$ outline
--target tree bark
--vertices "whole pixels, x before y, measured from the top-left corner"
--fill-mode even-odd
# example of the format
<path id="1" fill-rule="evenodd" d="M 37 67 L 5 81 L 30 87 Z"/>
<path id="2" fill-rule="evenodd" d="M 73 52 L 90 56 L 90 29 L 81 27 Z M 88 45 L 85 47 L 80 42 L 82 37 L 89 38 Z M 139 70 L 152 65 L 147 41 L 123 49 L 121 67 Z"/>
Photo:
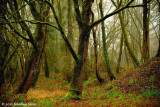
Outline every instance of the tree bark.
<path id="1" fill-rule="evenodd" d="M 158 4 L 158 8 L 159 16 L 159 34 L 158 43 L 159 41 L 158 51 L 156 55 L 156 57 L 160 57 L 160 1 L 158 0 L 157 0 Z"/>
<path id="2" fill-rule="evenodd" d="M 44 60 L 44 64 L 45 76 L 47 78 L 49 78 L 49 71 L 47 58 L 46 51 L 45 53 Z"/>
<path id="3" fill-rule="evenodd" d="M 45 47 L 46 38 L 44 34 L 44 27 L 46 27 L 42 24 L 38 24 L 37 27 L 37 35 L 36 37 L 37 49 L 34 48 L 32 52 L 31 59 L 30 61 L 29 59 L 29 64 L 26 74 L 25 78 L 24 78 L 22 83 L 20 85 L 17 91 L 15 92 L 18 93 L 27 93 L 30 87 L 34 84 L 35 84 L 38 78 L 39 73 L 39 69 L 43 55 Z M 33 16 L 36 20 L 45 21 L 44 13 L 43 13 L 44 11 L 42 9 L 44 9 L 44 3 L 40 4 L 41 7 L 41 11 L 39 14 L 34 6 L 36 5 L 35 4 L 34 1 L 32 5 L 31 3 L 30 6 L 31 12 Z"/>
<path id="4" fill-rule="evenodd" d="M 127 33 L 126 33 L 124 20 L 122 15 L 120 11 L 119 16 L 119 17 L 122 29 L 122 33 L 124 36 L 124 41 L 130 55 L 137 67 L 139 64 L 140 64 L 136 56 L 132 50 L 128 40 Z"/>
<path id="5" fill-rule="evenodd" d="M 117 65 L 116 72 L 119 73 L 120 66 L 122 54 L 123 46 L 123 38 L 124 38 L 122 33 L 121 38 L 120 49 L 119 53 L 118 64 Z"/>
<path id="6" fill-rule="evenodd" d="M 107 72 L 109 76 L 110 80 L 112 80 L 116 79 L 113 73 L 112 72 L 110 65 L 108 53 L 106 43 L 106 38 L 105 31 L 104 20 L 101 25 L 102 32 L 102 36 L 103 48 L 104 56 L 106 64 L 107 70 Z M 102 4 L 102 0 L 101 0 L 99 4 L 100 11 L 101 15 L 101 19 L 103 17 L 103 13 Z"/>
<path id="7" fill-rule="evenodd" d="M 72 44 L 72 39 L 71 41 L 72 37 L 72 19 L 71 18 L 72 14 L 72 10 L 71 6 L 72 8 L 71 3 L 72 5 L 71 0 L 68 0 L 68 32 L 67 37 L 68 41 Z M 67 65 L 67 69 L 71 69 L 72 61 L 71 54 L 66 44 L 66 57 L 67 55 L 66 59 L 68 60 L 66 60 L 68 64 Z"/>
<path id="8" fill-rule="evenodd" d="M 91 30 L 89 26 L 90 22 L 90 18 L 91 12 L 92 1 L 90 0 L 86 0 L 83 2 L 82 11 L 82 17 L 77 14 L 77 21 L 79 26 L 80 34 L 79 38 L 78 53 L 79 60 L 77 64 L 74 67 L 73 72 L 73 76 L 70 88 L 68 93 L 66 97 L 64 98 L 67 99 L 73 99 L 77 100 L 81 99 L 82 95 L 83 84 L 84 74 L 85 67 L 86 63 L 86 61 L 88 54 L 88 47 L 90 34 L 90 30 Z M 75 5 L 78 3 L 77 0 L 74 0 Z M 78 8 L 75 6 L 75 10 L 77 11 L 79 11 L 80 10 L 76 10 Z M 83 24 L 82 22 L 83 20 Z"/>
<path id="9" fill-rule="evenodd" d="M 150 4 L 145 4 L 147 2 L 147 0 L 143 0 L 143 4 L 144 4 L 146 5 L 144 5 L 143 10 L 143 61 L 146 62 L 147 58 L 148 60 L 150 56 L 149 51 L 149 15 L 150 15 L 149 11 L 150 11 L 148 7 L 149 5 Z"/>
<path id="10" fill-rule="evenodd" d="M 94 28 L 92 28 L 93 35 L 94 45 L 93 43 L 94 47 L 95 60 L 96 72 L 96 76 L 98 80 L 100 83 L 104 82 L 104 79 L 102 79 L 99 73 L 98 68 L 98 56 L 97 45 L 96 32 Z M 92 24 L 94 21 L 94 14 L 92 11 Z M 91 50 L 91 52 L 92 52 L 92 51 Z"/>
<path id="11" fill-rule="evenodd" d="M 5 32 L 4 34 L 5 30 L 5 25 L 0 25 L 0 94 L 1 96 L 2 90 L 1 92 L 2 85 L 4 81 L 4 74 L 5 66 L 4 68 L 6 60 L 8 55 L 9 47 L 9 43 L 6 41 L 5 36 Z M 0 3 L 0 10 L 1 10 L 0 14 L 1 18 L 0 16 L 0 22 L 3 22 L 4 21 L 3 17 L 5 16 L 6 12 L 6 10 L 5 10 L 7 7 L 7 2 L 5 0 L 1 0 Z"/>

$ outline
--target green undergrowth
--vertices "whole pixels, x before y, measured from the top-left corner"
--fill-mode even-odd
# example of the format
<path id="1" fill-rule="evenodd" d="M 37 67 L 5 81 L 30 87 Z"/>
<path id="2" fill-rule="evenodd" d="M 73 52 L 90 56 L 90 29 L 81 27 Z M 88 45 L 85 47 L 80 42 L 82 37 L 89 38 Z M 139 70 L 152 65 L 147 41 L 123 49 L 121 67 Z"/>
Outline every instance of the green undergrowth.
<path id="1" fill-rule="evenodd" d="M 28 93 L 25 95 L 26 94 L 22 94 L 16 95 L 11 93 L 7 93 L 2 97 L 0 98 L 1 102 L 2 100 L 8 102 L 24 102 L 35 103 L 37 107 L 43 106 L 46 107 L 54 107 L 52 106 L 61 107 L 87 107 L 92 106 L 96 107 L 103 106 L 111 106 L 115 107 L 124 106 L 131 106 L 135 107 L 144 106 L 158 106 L 158 105 L 160 101 L 160 88 L 159 84 L 160 76 L 160 59 L 152 59 L 152 60 L 148 62 L 144 65 L 135 70 L 125 72 L 120 74 L 116 74 L 117 80 L 111 81 L 105 81 L 104 83 L 100 84 L 96 78 L 95 74 L 92 74 L 84 83 L 83 91 L 81 100 L 76 100 L 70 99 L 64 100 L 65 95 L 66 96 L 70 96 L 72 94 L 68 93 L 67 95 L 70 84 L 69 82 L 64 80 L 61 74 L 52 74 L 49 79 L 42 76 L 40 76 L 37 82 L 36 87 L 30 89 Z M 103 71 L 101 74 L 104 79 L 106 80 L 107 74 Z"/>

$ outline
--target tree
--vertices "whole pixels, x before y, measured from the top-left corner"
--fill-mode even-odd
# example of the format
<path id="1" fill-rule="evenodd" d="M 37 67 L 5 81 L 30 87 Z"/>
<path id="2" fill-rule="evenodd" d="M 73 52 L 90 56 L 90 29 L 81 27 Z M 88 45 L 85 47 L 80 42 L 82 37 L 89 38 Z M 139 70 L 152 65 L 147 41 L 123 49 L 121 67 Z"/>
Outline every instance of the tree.
<path id="1" fill-rule="evenodd" d="M 149 59 L 150 56 L 149 51 L 149 21 L 150 11 L 149 6 L 150 8 L 149 4 L 145 3 L 147 2 L 147 0 L 143 0 L 143 4 L 145 4 L 143 8 L 143 59 L 145 63 L 147 59 Z"/>
<path id="2" fill-rule="evenodd" d="M 159 44 L 158 51 L 156 57 L 160 57 L 160 32 L 159 33 L 159 36 L 158 41 L 159 39 Z M 160 1 L 157 0 L 159 8 L 158 9 L 159 15 L 160 13 Z M 160 19 L 159 17 L 159 32 L 160 31 Z"/>
<path id="3" fill-rule="evenodd" d="M 104 79 L 102 78 L 101 77 L 98 70 L 98 55 L 97 44 L 96 31 L 93 27 L 92 30 L 93 34 L 93 38 L 94 44 L 93 42 L 94 48 L 95 59 L 95 63 L 96 69 L 95 67 L 96 71 L 96 76 L 97 78 L 100 83 L 104 82 Z M 92 10 L 92 24 L 94 21 L 94 14 Z"/>
<path id="4" fill-rule="evenodd" d="M 104 21 L 102 21 L 101 30 L 102 28 L 102 35 L 103 47 L 103 51 L 106 64 L 107 68 L 107 72 L 109 76 L 110 80 L 116 79 L 111 70 L 110 64 L 109 60 L 108 51 L 107 52 L 108 49 L 106 45 L 106 37 L 105 30 Z M 103 13 L 102 4 L 102 0 L 100 0 L 99 7 L 100 8 L 101 18 L 103 18 Z"/>
<path id="5" fill-rule="evenodd" d="M 1 96 L 1 91 L 2 85 L 4 81 L 4 72 L 6 64 L 8 54 L 9 48 L 9 44 L 7 40 L 6 41 L 5 29 L 5 25 L 0 25 L 0 52 L 1 50 L 0 59 L 0 94 Z M 3 22 L 4 21 L 4 17 L 3 19 L 4 15 L 5 17 L 6 11 L 7 10 L 3 9 L 7 7 L 7 2 L 5 0 L 1 0 L 0 3 L 0 7 L 1 11 L 0 14 L 1 18 L 0 16 L 0 22 Z"/>
<path id="6" fill-rule="evenodd" d="M 45 53 L 44 60 L 44 64 L 45 76 L 47 78 L 49 78 L 49 70 L 47 58 L 46 51 Z"/>
<path id="7" fill-rule="evenodd" d="M 122 30 L 122 35 L 124 35 L 124 41 L 130 55 L 134 62 L 137 66 L 140 64 L 135 54 L 131 48 L 130 43 L 129 44 L 127 33 L 125 28 L 125 24 L 124 17 L 123 17 L 121 12 L 119 12 L 119 17 Z M 114 4 L 113 0 L 112 3 L 116 6 L 114 7 L 119 7 L 120 6 L 122 1 L 120 3 L 118 0 L 118 4 L 117 6 L 115 2 Z"/>
<path id="8" fill-rule="evenodd" d="M 94 22 L 91 22 L 91 17 L 92 11 L 91 11 L 93 0 L 84 0 L 82 1 L 82 5 L 79 5 L 78 0 L 73 0 L 74 4 L 74 7 L 76 15 L 76 19 L 78 24 L 79 30 L 79 36 L 78 53 L 76 54 L 71 45 L 64 31 L 65 30 L 62 25 L 62 22 L 60 18 L 58 18 L 53 5 L 49 0 L 42 0 L 44 1 L 39 0 L 38 2 L 33 0 L 25 0 L 26 4 L 25 5 L 21 7 L 18 4 L 16 0 L 12 0 L 14 1 L 7 1 L 8 5 L 6 9 L 8 10 L 8 14 L 3 16 L 5 16 L 5 21 L 2 21 L 1 24 L 8 24 L 8 28 L 12 30 L 21 40 L 26 42 L 28 44 L 28 48 L 29 52 L 29 58 L 26 57 L 26 66 L 27 64 L 26 74 L 19 88 L 18 92 L 21 93 L 26 93 L 34 82 L 38 75 L 41 63 L 42 60 L 45 52 L 46 39 L 46 35 L 44 33 L 45 25 L 48 25 L 58 30 L 62 36 L 63 39 L 70 52 L 76 63 L 75 64 L 73 71 L 73 77 L 70 88 L 66 97 L 68 99 L 80 99 L 82 95 L 83 83 L 84 72 L 87 58 L 88 54 L 88 47 L 89 42 L 90 32 L 94 27 L 98 25 L 102 22 L 109 17 L 114 15 L 118 13 L 127 8 L 134 7 L 138 7 L 143 5 L 141 5 L 135 6 L 130 4 L 135 0 L 132 0 L 127 3 L 126 4 L 116 8 L 113 12 L 110 13 L 105 15 L 101 18 Z M 58 27 L 57 27 L 52 24 L 48 22 L 45 22 L 45 15 L 43 15 L 43 7 L 45 3 L 50 7 Z M 31 11 L 28 13 L 31 13 L 29 19 L 32 19 L 30 20 L 24 20 L 25 16 L 23 18 L 20 10 L 27 5 L 29 5 L 30 9 L 26 11 Z M 37 25 L 31 28 L 29 24 L 35 24 Z M 13 26 L 15 22 L 19 26 Z M 22 33 L 20 32 L 24 32 L 24 34 Z"/>
<path id="9" fill-rule="evenodd" d="M 118 60 L 117 69 L 116 67 L 116 72 L 119 73 L 120 65 L 122 55 L 123 45 L 123 40 L 124 38 L 122 33 L 121 37 L 120 46 L 120 50 Z"/>
<path id="10" fill-rule="evenodd" d="M 72 44 L 73 41 L 72 41 L 72 17 L 71 16 L 72 16 L 72 3 L 71 3 L 71 0 L 66 1 L 68 2 L 68 11 L 67 12 L 68 12 L 67 17 L 68 18 L 67 21 L 68 21 L 68 34 L 67 34 L 67 39 L 68 39 L 68 41 Z M 67 60 L 66 61 L 68 63 L 67 65 L 67 68 L 70 71 L 71 68 L 71 65 L 72 63 L 71 62 L 72 62 L 71 54 L 67 46 L 66 46 L 66 56 L 67 58 L 66 58 Z M 69 63 L 70 62 L 70 63 Z"/>
<path id="11" fill-rule="evenodd" d="M 73 75 L 73 76 L 70 88 L 68 93 L 65 98 L 68 99 L 81 99 L 82 95 L 83 84 L 83 80 L 85 65 L 88 52 L 88 47 L 90 32 L 91 28 L 92 28 L 100 23 L 109 17 L 125 9 L 130 7 L 130 3 L 131 4 L 134 0 L 132 0 L 129 2 L 124 6 L 118 8 L 114 11 L 109 14 L 106 15 L 100 19 L 91 24 L 90 23 L 90 19 L 92 3 L 92 0 L 84 0 L 82 4 L 82 14 L 81 14 L 78 3 L 78 0 L 73 0 L 74 2 L 74 6 L 76 14 L 76 17 L 79 28 L 80 33 L 79 37 L 78 54 L 78 63 L 74 66 Z M 132 7 L 137 7 L 135 6 L 131 6 Z"/>
<path id="12" fill-rule="evenodd" d="M 33 38 L 33 36 L 29 28 L 25 22 L 20 22 L 21 27 L 23 28 L 23 26 L 24 24 L 26 28 L 24 28 L 28 34 L 31 40 L 32 44 L 34 48 L 32 52 L 32 54 L 31 58 L 28 63 L 29 63 L 27 71 L 25 76 L 22 82 L 18 88 L 17 91 L 17 93 L 27 93 L 32 84 L 33 84 L 37 81 L 36 80 L 38 77 L 40 70 L 39 68 L 40 66 L 44 51 L 45 44 L 46 38 L 43 31 L 44 25 L 42 24 L 37 24 L 36 29 L 37 32 L 35 33 L 37 34 L 36 38 Z M 31 10 L 31 13 L 36 21 L 37 20 L 43 21 L 44 19 L 44 17 L 41 17 L 42 14 L 38 12 L 36 8 L 35 7 L 35 2 L 30 3 L 26 0 L 26 1 L 29 5 Z M 16 0 L 14 0 L 14 5 L 16 10 L 18 10 L 18 5 Z M 17 16 L 21 19 L 22 19 L 18 11 Z M 39 6 L 43 6 L 43 4 L 42 4 Z M 10 7 L 12 6 L 11 4 Z M 22 23 L 23 25 L 21 25 Z"/>

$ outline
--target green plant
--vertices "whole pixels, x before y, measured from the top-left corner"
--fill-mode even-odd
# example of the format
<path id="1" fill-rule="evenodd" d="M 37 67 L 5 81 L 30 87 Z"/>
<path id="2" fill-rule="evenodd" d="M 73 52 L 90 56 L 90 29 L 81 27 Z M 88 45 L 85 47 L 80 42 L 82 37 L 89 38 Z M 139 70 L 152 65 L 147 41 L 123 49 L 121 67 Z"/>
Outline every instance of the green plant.
<path id="1" fill-rule="evenodd" d="M 90 80 L 90 79 L 86 81 L 84 81 L 84 85 L 89 85 L 93 82 L 91 81 Z"/>
<path id="2" fill-rule="evenodd" d="M 45 98 L 45 99 L 39 101 L 37 105 L 38 106 L 47 106 L 45 107 L 53 105 L 52 103 L 53 103 L 49 98 Z"/>
<path id="3" fill-rule="evenodd" d="M 25 95 L 20 95 L 18 99 L 17 100 L 18 103 L 25 103 L 26 102 L 25 97 Z"/>
<path id="4" fill-rule="evenodd" d="M 129 81 L 130 84 L 132 84 L 136 82 L 138 80 L 131 78 Z"/>
<path id="5" fill-rule="evenodd" d="M 104 97 L 112 98 L 121 97 L 122 96 L 122 92 L 116 89 L 118 88 L 114 86 L 113 89 L 110 90 L 105 93 Z"/>
<path id="6" fill-rule="evenodd" d="M 158 90 L 151 90 L 147 91 L 141 95 L 145 96 L 143 97 L 156 97 L 160 98 L 160 89 Z"/>
<path id="7" fill-rule="evenodd" d="M 85 98 L 89 95 L 85 92 L 82 93 L 83 98 Z"/>

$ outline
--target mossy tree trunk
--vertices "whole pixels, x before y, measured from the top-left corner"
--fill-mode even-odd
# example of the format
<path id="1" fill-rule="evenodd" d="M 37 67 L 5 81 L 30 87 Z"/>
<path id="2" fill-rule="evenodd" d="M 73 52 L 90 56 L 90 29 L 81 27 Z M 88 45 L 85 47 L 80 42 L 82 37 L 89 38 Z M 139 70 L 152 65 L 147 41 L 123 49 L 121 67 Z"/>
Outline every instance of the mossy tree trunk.
<path id="1" fill-rule="evenodd" d="M 149 18 L 150 14 L 149 5 L 151 4 L 145 4 L 147 1 L 148 0 L 143 0 L 144 5 L 145 3 L 144 7 L 143 8 L 143 61 L 146 62 L 147 58 L 148 60 L 150 56 L 149 51 Z"/>
<path id="2" fill-rule="evenodd" d="M 123 47 L 123 37 L 124 39 L 123 35 L 123 33 L 121 36 L 120 49 L 119 53 L 118 62 L 116 70 L 117 73 L 119 73 L 120 66 L 121 62 L 122 53 Z"/>
<path id="3" fill-rule="evenodd" d="M 4 29 L 1 25 L 0 28 L 0 96 L 1 94 L 1 89 L 3 82 L 4 84 L 4 81 L 5 77 L 4 79 L 4 73 L 6 66 L 7 62 L 6 64 L 9 49 L 9 45 L 10 46 L 8 42 L 5 40 L 4 35 L 2 32 L 4 32 Z"/>
<path id="4" fill-rule="evenodd" d="M 140 64 L 136 56 L 132 50 L 130 44 L 128 40 L 127 31 L 126 33 L 125 26 L 124 19 L 121 12 L 119 13 L 119 17 L 122 29 L 122 33 L 124 36 L 124 41 L 130 55 L 137 67 L 139 64 Z"/>
<path id="5" fill-rule="evenodd" d="M 37 24 L 37 30 L 36 28 L 37 33 L 36 33 L 37 35 L 35 41 L 37 45 L 37 46 L 36 50 L 35 47 L 32 52 L 31 59 L 30 58 L 29 63 L 27 71 L 25 76 L 17 91 L 17 93 L 27 93 L 29 89 L 32 85 L 35 85 L 36 81 L 37 81 L 40 70 L 39 68 L 41 63 L 42 57 L 43 59 L 44 49 L 45 51 L 46 38 L 44 34 L 44 31 L 45 25 L 41 24 Z M 41 11 L 40 13 L 37 11 L 35 2 L 33 2 L 29 4 L 31 11 L 32 14 L 35 20 L 37 20 L 44 21 L 45 17 L 43 16 L 45 16 L 43 12 L 45 11 L 43 9 L 42 11 L 44 5 L 43 3 L 39 5 L 41 6 Z"/>
<path id="6" fill-rule="evenodd" d="M 106 39 L 105 28 L 104 21 L 102 21 L 101 25 L 102 33 L 102 37 L 103 47 L 103 51 L 106 64 L 107 70 L 107 72 L 109 76 L 110 80 L 116 79 L 113 73 L 112 72 L 110 65 L 108 53 L 107 49 L 108 49 L 106 45 Z M 103 13 L 102 4 L 102 0 L 101 0 L 99 4 L 100 11 L 101 15 L 101 19 L 103 17 Z"/>
<path id="7" fill-rule="evenodd" d="M 101 77 L 98 70 L 98 55 L 97 44 L 96 31 L 93 27 L 92 29 L 93 35 L 94 44 L 93 42 L 94 48 L 95 60 L 95 64 L 96 70 L 95 68 L 96 72 L 96 76 L 97 78 L 100 83 L 104 82 L 104 79 L 102 78 Z M 92 11 L 92 24 L 94 21 L 94 14 Z M 91 52 L 92 52 L 92 51 L 91 50 Z"/>
<path id="8" fill-rule="evenodd" d="M 4 33 L 5 25 L 0 25 L 0 96 L 1 94 L 1 87 L 4 81 L 4 67 L 5 61 L 7 57 L 8 52 L 8 48 L 6 47 L 8 47 L 7 43 L 4 38 Z M 0 10 L 1 10 L 0 14 L 1 18 L 0 16 L 0 22 L 3 22 L 5 20 L 1 17 L 5 17 L 4 16 L 6 12 L 4 9 L 5 7 L 6 9 L 7 3 L 6 4 L 5 0 L 1 0 L 0 3 Z"/>
<path id="9" fill-rule="evenodd" d="M 45 77 L 48 78 L 49 78 L 50 74 L 48 63 L 48 58 L 50 57 L 47 57 L 47 51 L 45 47 L 44 58 L 44 63 Z M 45 3 L 46 9 L 46 11 L 44 11 L 45 21 L 45 22 L 49 22 L 50 14 L 50 6 L 46 4 Z M 44 30 L 45 40 L 46 43 L 45 44 L 49 43 L 48 42 L 49 30 L 49 26 L 46 25 Z M 43 15 L 43 14 L 42 13 L 42 15 Z"/>
<path id="10" fill-rule="evenodd" d="M 119 18 L 122 30 L 122 34 L 124 37 L 124 42 L 128 50 L 129 54 L 133 60 L 134 61 L 134 65 L 138 66 L 140 64 L 135 54 L 131 48 L 130 44 L 128 40 L 128 36 L 125 28 L 125 23 L 124 18 L 121 11 L 120 13 L 119 11 Z M 113 0 L 112 2 L 116 8 L 121 6 L 122 1 L 117 0 L 117 5 Z"/>
<path id="11" fill-rule="evenodd" d="M 73 76 L 70 88 L 68 93 L 66 97 L 66 99 L 81 99 L 82 95 L 83 83 L 86 61 L 88 54 L 88 47 L 90 34 L 90 30 L 91 30 L 89 26 L 90 22 L 91 8 L 92 4 L 92 0 L 86 0 L 83 2 L 82 11 L 82 17 L 80 14 L 79 10 L 77 6 L 78 6 L 78 1 L 76 0 L 74 0 L 75 6 L 75 11 L 77 11 L 78 12 L 76 18 L 77 16 L 77 20 L 79 27 L 80 34 L 79 38 L 78 53 L 78 58 L 79 58 L 78 62 L 74 67 L 73 72 Z"/>
<path id="12" fill-rule="evenodd" d="M 90 19 L 92 3 L 95 1 L 93 0 L 84 0 L 82 4 L 82 11 L 81 13 L 79 8 L 78 1 L 79 0 L 73 0 L 75 9 L 77 22 L 79 26 L 80 35 L 79 38 L 78 57 L 78 61 L 76 56 L 75 58 L 76 62 L 76 64 L 73 70 L 73 76 L 70 88 L 68 93 L 66 97 L 64 98 L 69 99 L 80 99 L 82 95 L 83 84 L 83 80 L 85 65 L 88 52 L 88 45 L 90 33 L 91 29 L 96 26 L 109 17 L 114 15 L 123 10 L 127 8 L 134 0 L 132 0 L 125 5 L 124 7 L 120 8 L 119 8 L 111 13 L 106 15 L 100 19 L 99 19 L 93 23 L 90 24 Z M 109 72 L 110 78 L 111 80 L 115 79 L 114 75 L 113 75 L 110 73 Z M 59 27 L 62 34 L 63 35 L 61 28 L 58 23 L 57 23 Z M 107 56 L 106 51 L 104 51 L 107 59 L 108 55 Z M 70 49 L 71 53 L 73 52 Z M 110 69 L 109 67 L 111 66 L 108 66 L 109 70 Z M 75 56 L 73 53 L 73 57 Z M 109 64 L 108 60 L 107 63 Z"/>
<path id="13" fill-rule="evenodd" d="M 68 41 L 72 44 L 72 16 L 71 18 L 72 14 L 72 5 L 71 0 L 68 0 L 68 15 L 67 13 L 68 20 L 67 18 L 68 24 L 68 32 L 67 37 Z M 67 71 L 70 71 L 72 63 L 71 53 L 70 52 L 67 46 L 68 45 L 64 45 L 66 46 L 66 62 L 67 62 L 65 70 L 67 67 Z"/>

